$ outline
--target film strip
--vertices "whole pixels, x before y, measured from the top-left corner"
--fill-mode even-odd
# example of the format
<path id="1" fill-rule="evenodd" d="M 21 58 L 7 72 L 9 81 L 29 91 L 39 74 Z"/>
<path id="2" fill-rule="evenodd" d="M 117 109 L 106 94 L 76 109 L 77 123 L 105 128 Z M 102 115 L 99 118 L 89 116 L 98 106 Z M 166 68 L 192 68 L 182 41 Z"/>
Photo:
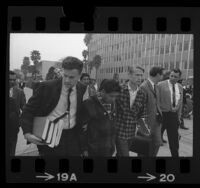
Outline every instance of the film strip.
<path id="1" fill-rule="evenodd" d="M 158 183 L 200 183 L 199 177 L 200 171 L 200 127 L 198 126 L 199 118 L 198 114 L 199 110 L 198 87 L 198 74 L 199 68 L 198 64 L 200 44 L 199 30 L 200 32 L 199 19 L 200 15 L 199 11 L 199 7 L 99 7 L 93 7 L 94 14 L 90 20 L 91 15 L 84 17 L 84 22 L 81 18 L 76 24 L 77 19 L 72 17 L 72 22 L 65 9 L 60 5 L 56 6 L 54 3 L 54 6 L 8 6 L 7 19 L 8 24 L 7 31 L 7 41 L 10 37 L 10 33 L 114 33 L 129 33 L 134 34 L 138 33 L 181 34 L 192 34 L 194 38 L 194 98 L 195 102 L 194 111 L 193 146 L 193 157 L 182 157 L 176 158 L 168 157 L 140 158 L 142 157 L 118 158 L 113 158 L 99 157 L 91 158 L 71 157 L 67 158 L 35 157 L 23 157 L 19 156 L 11 157 L 6 154 L 5 163 L 5 181 L 8 183 L 69 183 Z M 7 43 L 7 71 L 9 68 L 9 42 Z"/>

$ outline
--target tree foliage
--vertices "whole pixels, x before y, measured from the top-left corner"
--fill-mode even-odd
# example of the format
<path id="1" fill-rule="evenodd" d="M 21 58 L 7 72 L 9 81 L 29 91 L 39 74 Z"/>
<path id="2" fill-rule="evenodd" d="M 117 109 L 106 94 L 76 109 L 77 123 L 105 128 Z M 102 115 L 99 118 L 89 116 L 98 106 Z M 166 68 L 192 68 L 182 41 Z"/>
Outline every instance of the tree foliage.
<path id="1" fill-rule="evenodd" d="M 88 50 L 83 50 L 82 53 L 82 57 L 83 55 L 84 59 L 87 59 L 88 55 Z"/>
<path id="2" fill-rule="evenodd" d="M 99 55 L 95 55 L 93 59 L 93 66 L 98 70 L 101 65 L 101 56 Z"/>
<path id="3" fill-rule="evenodd" d="M 31 60 L 32 60 L 34 65 L 32 66 L 34 67 L 30 67 L 30 70 L 32 74 L 36 77 L 36 75 L 39 71 L 37 69 L 38 66 L 41 58 L 41 55 L 39 51 L 37 50 L 33 50 L 31 53 Z"/>
<path id="4" fill-rule="evenodd" d="M 92 38 L 92 34 L 88 33 L 87 33 L 84 38 L 84 42 L 87 47 L 90 42 Z"/>
<path id="5" fill-rule="evenodd" d="M 36 64 L 36 67 L 39 62 L 41 58 L 40 52 L 36 50 L 33 50 L 31 53 L 31 59 L 33 62 L 35 66 Z"/>
<path id="6" fill-rule="evenodd" d="M 26 79 L 27 74 L 29 71 L 30 61 L 29 57 L 27 57 L 25 56 L 23 60 L 23 62 L 21 66 L 21 70 L 23 73 Z"/>

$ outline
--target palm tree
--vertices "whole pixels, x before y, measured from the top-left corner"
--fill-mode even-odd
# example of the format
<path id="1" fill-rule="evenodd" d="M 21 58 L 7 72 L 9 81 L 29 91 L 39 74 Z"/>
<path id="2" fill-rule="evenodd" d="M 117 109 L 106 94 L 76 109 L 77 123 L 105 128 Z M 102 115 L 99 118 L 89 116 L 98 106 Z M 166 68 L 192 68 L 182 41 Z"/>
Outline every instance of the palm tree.
<path id="1" fill-rule="evenodd" d="M 99 68 L 101 65 L 101 56 L 99 55 L 95 55 L 93 59 L 93 64 L 96 70 L 96 78 L 97 76 L 97 72 Z"/>
<path id="2" fill-rule="evenodd" d="M 83 58 L 84 56 L 84 64 L 85 72 L 87 73 L 88 72 L 87 67 L 88 62 L 87 59 L 88 55 L 88 51 L 87 50 L 83 50 L 82 53 Z"/>
<path id="3" fill-rule="evenodd" d="M 36 73 L 38 72 L 37 67 L 41 58 L 40 52 L 36 50 L 33 50 L 31 53 L 31 60 L 33 61 L 34 67 L 34 75 L 36 78 Z"/>
<path id="4" fill-rule="evenodd" d="M 89 34 L 89 33 L 85 35 L 84 40 L 85 45 L 86 45 L 87 47 L 90 42 L 92 38 L 92 34 Z"/>
<path id="5" fill-rule="evenodd" d="M 21 70 L 23 73 L 26 81 L 28 71 L 29 69 L 30 64 L 30 60 L 29 57 L 24 57 L 23 62 L 21 66 Z"/>

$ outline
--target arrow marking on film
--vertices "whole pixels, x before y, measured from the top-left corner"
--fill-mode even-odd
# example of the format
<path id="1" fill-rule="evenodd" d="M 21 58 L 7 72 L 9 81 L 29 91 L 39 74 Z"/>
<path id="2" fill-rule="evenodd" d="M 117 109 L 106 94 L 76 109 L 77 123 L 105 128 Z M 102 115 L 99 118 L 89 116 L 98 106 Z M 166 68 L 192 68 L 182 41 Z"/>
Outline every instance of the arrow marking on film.
<path id="1" fill-rule="evenodd" d="M 36 176 L 36 178 L 45 178 L 45 181 L 47 181 L 54 178 L 56 176 L 50 175 L 52 174 L 45 173 L 46 176 Z"/>
<path id="2" fill-rule="evenodd" d="M 148 176 L 138 176 L 138 178 L 143 179 L 148 179 L 145 181 L 150 181 L 154 179 L 156 179 L 156 177 L 148 173 L 145 174 Z"/>

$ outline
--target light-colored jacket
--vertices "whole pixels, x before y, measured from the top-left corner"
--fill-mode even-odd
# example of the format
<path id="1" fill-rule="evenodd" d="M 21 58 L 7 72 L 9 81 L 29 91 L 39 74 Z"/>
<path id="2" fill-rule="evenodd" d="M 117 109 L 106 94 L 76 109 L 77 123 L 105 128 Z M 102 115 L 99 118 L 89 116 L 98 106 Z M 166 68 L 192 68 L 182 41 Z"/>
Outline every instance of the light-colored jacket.
<path id="1" fill-rule="evenodd" d="M 152 140 L 154 145 L 160 145 L 162 144 L 161 135 L 161 124 L 157 121 L 156 117 L 157 111 L 158 110 L 161 115 L 162 113 L 162 111 L 161 111 L 158 98 L 159 98 L 159 93 L 157 89 L 156 90 L 156 94 L 149 80 L 145 80 L 141 85 L 138 93 L 142 92 L 144 97 L 143 102 L 141 103 L 145 104 L 146 108 L 147 117 L 146 121 L 150 129 Z M 137 96 L 136 97 L 137 99 Z"/>
<path id="2" fill-rule="evenodd" d="M 171 94 L 170 89 L 168 84 L 168 80 L 163 81 L 159 82 L 157 87 L 159 92 L 159 100 L 160 108 L 162 111 L 163 112 L 168 112 L 172 111 Z M 178 103 L 175 108 L 178 114 L 179 118 L 181 117 L 182 106 L 183 100 L 183 89 L 182 85 L 178 83 L 178 85 L 180 93 L 180 101 L 179 99 Z"/>

